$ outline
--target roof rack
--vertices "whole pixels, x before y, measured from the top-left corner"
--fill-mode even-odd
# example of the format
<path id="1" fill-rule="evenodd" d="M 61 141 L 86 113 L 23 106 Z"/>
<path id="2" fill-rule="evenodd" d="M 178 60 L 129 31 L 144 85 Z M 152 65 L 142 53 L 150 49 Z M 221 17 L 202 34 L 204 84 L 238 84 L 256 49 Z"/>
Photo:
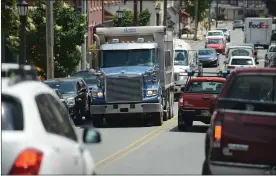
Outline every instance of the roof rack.
<path id="1" fill-rule="evenodd" d="M 202 72 L 191 71 L 187 71 L 188 76 L 192 77 L 193 75 L 194 77 L 195 73 L 200 73 L 203 75 L 201 76 L 197 76 L 200 77 L 222 77 L 226 78 L 230 73 L 230 70 L 221 71 L 221 70 L 217 72 Z M 206 76 L 203 76 L 204 73 L 207 74 L 213 74 L 217 76 L 210 75 Z"/>
<path id="2" fill-rule="evenodd" d="M 9 84 L 10 86 L 24 81 L 30 81 L 30 80 L 34 81 L 38 81 L 38 78 L 36 69 L 33 67 L 29 67 L 25 65 L 18 65 L 18 66 L 16 69 L 15 67 L 11 68 L 7 68 L 1 71 L 2 73 L 2 77 L 6 77 L 10 79 L 9 82 Z M 17 65 L 16 63 L 15 65 Z"/>

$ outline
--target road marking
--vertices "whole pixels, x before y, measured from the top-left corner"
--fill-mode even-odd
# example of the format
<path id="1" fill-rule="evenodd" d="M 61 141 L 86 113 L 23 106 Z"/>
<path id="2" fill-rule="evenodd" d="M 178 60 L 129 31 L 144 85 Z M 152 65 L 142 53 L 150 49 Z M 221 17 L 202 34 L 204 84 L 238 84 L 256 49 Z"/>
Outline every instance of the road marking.
<path id="1" fill-rule="evenodd" d="M 167 124 L 170 122 L 173 122 L 173 120 L 176 116 L 174 117 L 173 118 L 169 120 L 162 124 L 164 125 L 161 125 L 163 126 L 157 127 L 145 135 L 138 139 L 134 141 L 130 144 L 122 149 L 112 154 L 101 160 L 96 163 L 96 165 L 99 165 L 104 162 L 110 159 L 124 151 L 139 143 L 140 142 L 154 133 L 161 129 Z"/>
<path id="2" fill-rule="evenodd" d="M 105 165 L 102 166 L 96 169 L 98 170 L 106 168 L 112 164 L 113 164 L 120 160 L 129 154 L 139 149 L 143 146 L 147 144 L 152 141 L 157 137 L 163 132 L 169 129 L 169 127 L 168 127 L 166 128 L 165 128 L 161 130 L 151 137 L 147 139 L 147 140 L 135 147 L 128 151 L 124 153 L 121 154 L 123 155 L 120 155 L 110 162 L 109 162 Z"/>

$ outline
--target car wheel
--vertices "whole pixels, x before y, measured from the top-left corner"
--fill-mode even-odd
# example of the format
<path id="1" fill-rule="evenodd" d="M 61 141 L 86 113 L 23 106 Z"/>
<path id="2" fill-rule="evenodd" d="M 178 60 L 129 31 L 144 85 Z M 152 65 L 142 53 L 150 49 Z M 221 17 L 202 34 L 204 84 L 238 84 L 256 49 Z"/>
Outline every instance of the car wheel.
<path id="1" fill-rule="evenodd" d="M 210 169 L 208 165 L 208 161 L 207 163 L 206 158 L 203 163 L 202 170 L 202 175 L 212 175 Z"/>

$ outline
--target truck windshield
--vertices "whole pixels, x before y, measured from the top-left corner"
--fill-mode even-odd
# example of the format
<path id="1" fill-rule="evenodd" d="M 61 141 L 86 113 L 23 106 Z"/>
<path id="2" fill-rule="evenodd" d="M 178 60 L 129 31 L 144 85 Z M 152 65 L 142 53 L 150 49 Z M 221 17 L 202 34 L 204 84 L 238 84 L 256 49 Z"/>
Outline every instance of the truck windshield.
<path id="1" fill-rule="evenodd" d="M 198 93 L 215 94 L 219 94 L 222 88 L 224 83 L 223 82 L 207 81 L 192 81 L 188 86 L 185 92 L 190 93 Z"/>
<path id="2" fill-rule="evenodd" d="M 153 66 L 156 62 L 155 53 L 155 49 L 137 49 L 133 50 L 103 50 L 102 53 L 102 64 L 101 64 L 103 68 L 111 67 L 130 66 Z"/>
<path id="3" fill-rule="evenodd" d="M 188 66 L 188 52 L 185 50 L 175 50 L 175 52 L 174 65 L 181 65 Z"/>

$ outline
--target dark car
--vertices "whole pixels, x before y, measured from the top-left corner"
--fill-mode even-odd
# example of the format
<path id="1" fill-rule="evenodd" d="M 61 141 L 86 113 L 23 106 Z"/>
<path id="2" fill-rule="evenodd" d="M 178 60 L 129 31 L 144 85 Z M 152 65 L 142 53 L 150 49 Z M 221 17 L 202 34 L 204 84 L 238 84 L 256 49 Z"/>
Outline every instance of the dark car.
<path id="1" fill-rule="evenodd" d="M 89 109 L 90 102 L 89 91 L 87 87 L 87 86 L 82 78 L 55 78 L 57 79 L 53 79 L 44 81 L 44 83 L 54 89 L 58 89 L 64 98 L 66 102 L 69 107 L 69 113 L 71 114 L 76 125 L 78 124 L 79 125 L 83 123 L 84 121 L 83 116 L 87 120 L 89 119 L 90 115 Z"/>
<path id="2" fill-rule="evenodd" d="M 275 151 L 276 145 L 276 73 L 276 68 L 246 68 L 231 72 L 220 94 L 211 98 L 210 105 L 210 111 L 212 114 L 211 124 L 206 134 L 205 147 L 205 159 L 202 170 L 202 175 L 232 175 L 264 175 L 268 174 L 275 175 L 276 157 Z"/>
<path id="3" fill-rule="evenodd" d="M 63 98 L 62 94 L 59 91 L 58 89 L 54 89 L 55 93 L 57 94 L 60 99 L 60 100 L 65 106 L 69 110 L 69 106 L 67 105 L 67 102 L 64 100 L 64 98 Z M 72 115 L 70 114 L 70 115 Z M 70 113 L 70 112 L 69 112 Z"/>
<path id="4" fill-rule="evenodd" d="M 199 62 L 203 64 L 203 66 L 217 66 L 215 67 L 219 66 L 219 56 L 220 54 L 215 51 L 217 50 L 209 48 L 204 48 L 206 49 L 200 49 L 198 50 L 198 54 Z"/>
<path id="5" fill-rule="evenodd" d="M 86 71 L 80 71 L 72 74 L 71 77 L 76 77 L 83 78 L 89 89 L 91 91 L 93 87 L 97 86 L 97 76 L 96 76 L 92 74 L 96 71 L 92 70 L 88 70 L 90 71 L 84 70 Z"/>

